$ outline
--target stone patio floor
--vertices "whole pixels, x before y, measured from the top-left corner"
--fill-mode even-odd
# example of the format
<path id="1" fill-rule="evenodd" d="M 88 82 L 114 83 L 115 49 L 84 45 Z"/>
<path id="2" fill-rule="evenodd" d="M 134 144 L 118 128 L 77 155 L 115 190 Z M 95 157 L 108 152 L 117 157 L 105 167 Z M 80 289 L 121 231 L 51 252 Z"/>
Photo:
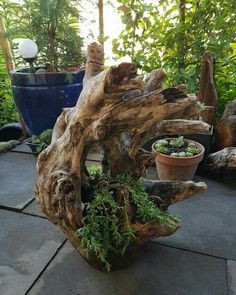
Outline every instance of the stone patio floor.
<path id="1" fill-rule="evenodd" d="M 197 176 L 195 181 L 205 181 L 208 185 L 208 190 L 203 194 L 171 206 L 170 211 L 181 217 L 183 225 L 173 236 L 155 239 L 147 243 L 140 251 L 135 264 L 127 269 L 108 273 L 101 272 L 90 267 L 70 245 L 60 231 L 45 218 L 36 205 L 34 199 L 34 183 L 36 158 L 32 154 L 24 143 L 10 152 L 0 155 L 0 295 L 37 295 L 144 295 L 236 295 L 236 181 L 232 181 L 226 184 L 222 181 L 216 181 Z M 87 165 L 98 164 L 99 156 L 95 153 L 89 153 Z M 156 178 L 155 173 L 151 169 L 148 173 L 148 178 Z"/>

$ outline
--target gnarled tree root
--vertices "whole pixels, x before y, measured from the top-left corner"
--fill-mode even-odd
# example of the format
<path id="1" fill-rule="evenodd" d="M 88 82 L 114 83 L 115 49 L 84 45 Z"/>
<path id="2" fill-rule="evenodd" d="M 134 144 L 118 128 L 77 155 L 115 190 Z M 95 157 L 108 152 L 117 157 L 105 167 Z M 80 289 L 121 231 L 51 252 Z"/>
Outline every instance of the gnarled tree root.
<path id="1" fill-rule="evenodd" d="M 228 147 L 216 152 L 208 155 L 204 162 L 201 166 L 200 172 L 203 174 L 207 173 L 209 175 L 221 175 L 228 172 L 234 172 L 236 176 L 236 147 Z"/>
<path id="2" fill-rule="evenodd" d="M 93 254 L 86 256 L 80 240 L 75 234 L 76 230 L 83 227 L 83 219 L 85 215 L 83 202 L 90 202 L 93 197 L 94 189 L 91 184 L 91 180 L 85 165 L 88 149 L 95 143 L 100 143 L 103 147 L 106 158 L 103 170 L 107 175 L 114 176 L 131 174 L 134 179 L 139 179 L 143 174 L 145 167 L 154 156 L 150 153 L 143 152 L 140 148 L 143 139 L 151 128 L 164 120 L 173 118 L 178 119 L 186 116 L 187 112 L 196 108 L 196 101 L 194 97 L 185 95 L 179 88 L 160 89 L 164 75 L 162 71 L 152 73 L 147 82 L 137 75 L 134 64 L 128 63 L 123 63 L 118 66 L 103 70 L 103 52 L 101 46 L 93 42 L 88 49 L 88 59 L 82 92 L 75 108 L 65 109 L 58 119 L 54 128 L 51 145 L 39 155 L 37 165 L 37 173 L 35 193 L 37 202 L 50 221 L 59 226 L 73 245 L 78 248 L 81 254 L 88 262 L 97 267 L 101 268 L 101 264 Z M 128 195 L 126 201 L 130 209 L 129 222 L 135 233 L 135 237 L 132 243 L 127 247 L 124 259 L 146 241 L 153 237 L 173 234 L 180 225 L 179 221 L 171 216 L 167 217 L 170 226 L 159 220 L 151 220 L 142 223 L 137 217 Z M 168 206 L 173 203 L 190 197 L 205 190 L 206 186 L 202 184 L 196 184 L 192 182 L 161 182 L 152 183 L 148 182 L 146 188 L 157 206 L 166 212 Z M 111 253 L 110 260 L 114 268 L 121 266 L 119 259 Z M 124 225 L 121 217 L 120 226 Z M 121 189 L 120 193 L 125 193 Z M 120 202 L 119 197 L 116 202 Z"/>

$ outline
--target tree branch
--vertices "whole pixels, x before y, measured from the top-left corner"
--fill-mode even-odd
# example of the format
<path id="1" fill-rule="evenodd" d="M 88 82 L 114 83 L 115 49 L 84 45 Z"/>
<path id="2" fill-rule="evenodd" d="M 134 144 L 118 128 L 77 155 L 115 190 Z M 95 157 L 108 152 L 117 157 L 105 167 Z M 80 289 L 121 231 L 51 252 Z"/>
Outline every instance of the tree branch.
<path id="1" fill-rule="evenodd" d="M 207 189 L 207 185 L 205 183 L 201 182 L 196 183 L 192 181 L 181 181 L 159 180 L 161 181 L 145 180 L 144 178 L 144 184 L 146 188 L 146 191 L 160 208 L 165 209 L 169 206 L 177 202 L 190 198 L 195 195 L 202 193 Z"/>

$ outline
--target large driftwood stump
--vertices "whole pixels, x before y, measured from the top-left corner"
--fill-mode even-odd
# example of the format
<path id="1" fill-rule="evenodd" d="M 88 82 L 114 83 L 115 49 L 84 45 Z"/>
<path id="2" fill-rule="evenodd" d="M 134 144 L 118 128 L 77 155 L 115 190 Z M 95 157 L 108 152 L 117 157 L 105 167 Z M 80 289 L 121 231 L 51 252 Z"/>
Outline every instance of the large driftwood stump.
<path id="1" fill-rule="evenodd" d="M 214 125 L 215 119 L 216 110 L 217 102 L 217 95 L 216 90 L 214 84 L 214 80 L 213 76 L 214 70 L 213 58 L 211 53 L 210 52 L 206 52 L 203 57 L 203 61 L 201 69 L 200 80 L 200 87 L 198 96 L 198 100 L 202 103 L 204 103 L 207 107 L 208 105 L 208 109 L 204 110 L 201 115 L 203 121 L 206 122 L 211 125 Z"/>
<path id="2" fill-rule="evenodd" d="M 236 147 L 236 100 L 234 100 L 227 105 L 225 110 L 222 116 L 217 125 L 216 132 L 216 143 L 218 148 L 221 149 L 228 147 Z"/>
<path id="3" fill-rule="evenodd" d="M 214 153 L 208 155 L 203 164 L 201 167 L 199 172 L 204 174 L 213 175 L 211 176 L 223 175 L 228 172 L 235 175 L 236 171 L 236 147 L 228 147 Z"/>
<path id="4" fill-rule="evenodd" d="M 103 172 L 112 176 L 130 174 L 136 179 L 140 178 L 153 155 L 140 149 L 144 136 L 157 124 L 166 119 L 181 117 L 185 111 L 196 105 L 196 99 L 186 95 L 178 88 L 160 89 L 162 77 L 159 72 L 153 72 L 147 82 L 137 75 L 134 63 L 125 63 L 103 70 L 103 52 L 101 47 L 94 42 L 88 48 L 88 58 L 83 88 L 76 107 L 64 110 L 55 125 L 51 145 L 39 155 L 37 166 L 36 193 L 36 200 L 50 221 L 59 226 L 73 245 L 79 249 L 81 255 L 91 264 L 99 268 L 103 267 L 95 255 L 86 256 L 80 240 L 75 236 L 75 231 L 83 226 L 83 218 L 86 213 L 83 209 L 83 202 L 90 202 L 94 192 L 91 186 L 90 177 L 85 166 L 85 162 L 89 147 L 95 143 L 101 143 L 105 157 Z M 141 224 L 135 216 L 136 212 L 133 204 L 130 200 L 130 193 L 124 188 L 116 191 L 115 198 L 116 202 L 125 202 L 129 209 L 128 222 L 135 233 L 135 238 L 126 251 L 123 260 L 110 253 L 109 261 L 114 268 L 123 266 L 128 263 L 130 255 L 141 245 L 150 238 L 173 234 L 180 226 L 180 222 L 170 216 L 169 218 L 175 227 L 170 227 L 162 221 L 150 220 Z M 201 183 L 174 181 L 145 182 L 146 190 L 158 208 L 165 210 L 172 204 L 202 192 L 206 189 L 206 185 Z M 120 222 L 122 227 L 123 218 Z"/>

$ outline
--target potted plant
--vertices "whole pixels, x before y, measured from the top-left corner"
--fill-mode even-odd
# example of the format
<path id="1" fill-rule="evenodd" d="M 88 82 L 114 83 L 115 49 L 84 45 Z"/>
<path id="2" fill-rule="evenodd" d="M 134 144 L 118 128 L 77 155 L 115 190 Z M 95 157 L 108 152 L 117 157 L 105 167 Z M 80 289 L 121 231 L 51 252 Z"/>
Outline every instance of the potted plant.
<path id="1" fill-rule="evenodd" d="M 48 1 L 39 0 L 37 1 L 23 1 L 22 6 L 22 11 L 19 17 L 20 22 L 19 27 L 20 37 L 24 36 L 29 37 L 36 41 L 39 51 L 37 58 L 37 63 L 44 66 L 33 66 L 32 63 L 37 53 L 37 46 L 28 39 L 24 39 L 20 46 L 21 55 L 26 61 L 30 62 L 31 67 L 18 69 L 11 72 L 13 96 L 17 106 L 24 120 L 30 134 L 38 135 L 46 129 L 53 128 L 54 125 L 63 108 L 74 107 L 82 89 L 82 83 L 84 75 L 84 70 L 80 70 L 80 66 L 84 63 L 85 56 L 82 50 L 83 43 L 80 34 L 78 22 L 78 8 L 77 1 L 56 0 Z M 68 71 L 67 66 L 73 67 Z M 19 36 L 14 36 L 15 39 Z"/>
<path id="2" fill-rule="evenodd" d="M 177 137 L 180 132 L 185 138 L 186 139 L 192 140 L 197 142 L 204 146 L 205 150 L 205 155 L 207 155 L 210 151 L 213 135 L 213 130 L 214 130 L 213 126 L 208 124 L 208 130 L 203 132 L 191 132 L 191 133 L 187 130 L 182 129 L 178 133 L 178 124 L 181 122 L 176 122 L 180 120 L 176 120 L 172 123 L 174 127 L 176 123 L 176 133 L 171 133 L 172 138 L 173 137 Z M 196 116 L 194 116 L 194 120 L 197 122 L 198 121 L 202 121 L 202 114 L 207 110 L 212 108 L 198 101 L 197 102 Z M 144 143 L 142 147 L 144 149 L 148 151 L 152 151 L 152 146 L 157 140 L 162 139 L 168 136 L 167 134 L 163 135 L 163 134 L 159 135 L 159 137 L 158 134 L 152 138 Z M 182 120 L 182 121 L 180 125 L 179 126 L 181 128 L 181 124 L 183 125 L 184 125 L 186 120 Z M 189 120 L 189 122 L 194 122 L 191 120 Z"/>
<path id="3" fill-rule="evenodd" d="M 155 158 L 158 175 L 160 179 L 181 180 L 192 180 L 193 178 L 199 163 L 202 161 L 204 154 L 205 148 L 199 143 L 191 140 L 185 139 L 182 135 L 177 138 L 171 138 L 161 139 L 155 142 L 152 146 L 152 151 L 156 154 Z"/>
<path id="4" fill-rule="evenodd" d="M 135 179 L 131 174 L 127 175 L 119 175 L 115 177 L 104 175 L 98 166 L 89 166 L 88 171 L 90 176 L 91 184 L 95 190 L 92 199 L 85 200 L 84 213 L 84 217 L 82 221 L 82 226 L 76 232 L 76 236 L 81 242 L 78 249 L 83 258 L 90 264 L 98 269 L 107 271 L 120 269 L 129 266 L 134 263 L 137 253 L 137 247 L 134 242 L 138 235 L 139 227 L 145 227 L 145 223 L 152 223 L 157 222 L 165 224 L 172 232 L 176 231 L 180 220 L 166 211 L 163 211 L 156 207 L 154 202 L 150 200 L 146 191 L 142 180 Z M 120 188 L 129 191 L 129 197 L 118 193 Z M 133 222 L 136 226 L 131 226 L 129 222 L 131 211 L 133 212 Z M 132 209 L 129 205 L 129 200 L 132 204 Z M 120 197 L 117 199 L 117 194 Z"/>
<path id="5" fill-rule="evenodd" d="M 32 135 L 31 139 L 27 144 L 31 149 L 34 155 L 37 155 L 47 147 L 51 142 L 52 134 L 53 130 L 52 129 L 48 129 L 43 132 L 38 136 L 34 135 Z"/>

